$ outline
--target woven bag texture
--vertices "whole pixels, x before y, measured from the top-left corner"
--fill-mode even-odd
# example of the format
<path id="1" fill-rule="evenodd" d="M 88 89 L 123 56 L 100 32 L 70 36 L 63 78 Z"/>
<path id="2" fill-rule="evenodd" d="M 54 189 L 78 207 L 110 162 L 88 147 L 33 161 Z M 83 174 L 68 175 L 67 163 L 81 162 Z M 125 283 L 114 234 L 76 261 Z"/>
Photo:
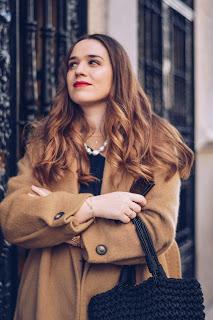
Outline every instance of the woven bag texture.
<path id="1" fill-rule="evenodd" d="M 138 285 L 132 286 L 117 286 L 106 292 L 98 294 L 91 299 L 88 308 L 89 320 L 140 320 L 200 320 L 205 319 L 205 316 L 203 302 L 203 294 L 199 282 L 195 279 L 156 278 L 150 277 L 149 279 Z"/>
<path id="2" fill-rule="evenodd" d="M 135 285 L 135 273 L 134 266 L 123 266 L 120 275 L 118 285 L 106 292 L 98 294 L 91 298 L 88 308 L 88 312 L 89 320 L 154 320 L 200 320 L 205 319 L 204 302 L 202 290 L 199 282 L 195 278 L 185 279 L 181 279 L 167 278 L 166 274 L 159 262 L 150 234 L 142 218 L 137 217 L 132 219 L 143 250 L 145 254 L 147 265 L 152 277 L 139 284 Z M 151 183 L 145 185 L 140 193 L 144 196 L 155 184 Z M 140 186 L 142 185 L 140 181 Z"/>

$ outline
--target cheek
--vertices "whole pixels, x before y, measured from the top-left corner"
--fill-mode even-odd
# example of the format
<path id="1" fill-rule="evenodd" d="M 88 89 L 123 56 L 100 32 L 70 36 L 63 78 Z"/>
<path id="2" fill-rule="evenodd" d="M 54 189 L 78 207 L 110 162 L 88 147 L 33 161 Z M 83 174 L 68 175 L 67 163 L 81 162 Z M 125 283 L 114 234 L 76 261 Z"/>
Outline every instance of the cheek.
<path id="1" fill-rule="evenodd" d="M 71 73 L 68 72 L 67 75 L 66 79 L 67 83 L 67 86 L 70 87 L 73 81 L 73 75 L 72 77 Z"/>
<path id="2" fill-rule="evenodd" d="M 71 95 L 73 92 L 74 87 L 73 89 L 73 83 L 74 81 L 73 76 L 69 73 L 68 72 L 66 79 L 67 86 L 69 95 Z"/>
<path id="3" fill-rule="evenodd" d="M 104 91 L 109 91 L 112 85 L 112 74 L 111 70 L 107 69 L 104 69 L 97 72 L 95 81 L 97 86 L 98 87 Z"/>

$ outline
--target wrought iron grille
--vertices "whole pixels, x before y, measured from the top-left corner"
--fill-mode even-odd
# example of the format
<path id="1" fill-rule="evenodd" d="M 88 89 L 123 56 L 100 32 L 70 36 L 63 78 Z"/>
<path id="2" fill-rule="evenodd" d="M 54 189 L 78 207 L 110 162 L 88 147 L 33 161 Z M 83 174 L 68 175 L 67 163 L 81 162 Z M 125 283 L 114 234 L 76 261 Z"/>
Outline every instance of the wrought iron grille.
<path id="1" fill-rule="evenodd" d="M 139 53 L 139 77 L 147 94 L 152 98 L 153 105 L 155 106 L 157 112 L 160 114 L 162 113 L 162 28 L 161 5 L 161 1 L 139 1 L 138 19 L 139 23 L 138 29 Z"/>
<path id="2" fill-rule="evenodd" d="M 138 35 L 139 43 L 138 47 L 139 55 L 139 77 L 145 89 L 152 101 L 155 110 L 158 114 L 167 118 L 179 129 L 188 145 L 194 150 L 194 112 L 193 89 L 193 22 L 188 20 L 184 15 L 176 11 L 169 6 L 168 1 L 158 0 L 138 0 Z M 195 218 L 194 211 L 194 173 L 192 173 L 190 179 L 182 183 L 181 196 L 181 202 L 179 214 L 178 230 L 176 238 L 180 248 L 182 260 L 182 268 L 184 277 L 194 276 L 195 270 L 195 259 L 194 222 Z M 181 1 L 192 7 L 193 7 L 193 1 Z"/>
<path id="3" fill-rule="evenodd" d="M 171 120 L 180 131 L 188 145 L 194 150 L 194 123 L 193 72 L 193 23 L 182 16 L 171 8 L 169 11 L 170 16 L 171 34 L 172 42 L 171 49 L 173 69 L 172 68 L 173 78 L 173 103 L 171 107 L 168 111 L 168 115 Z M 177 240 L 180 246 L 181 252 L 183 269 L 185 276 L 194 276 L 195 270 L 195 217 L 194 194 L 194 187 L 195 177 L 193 172 L 189 180 L 182 182 L 180 213 L 180 217 L 178 227 Z"/>
<path id="4" fill-rule="evenodd" d="M 76 38 L 87 31 L 87 0 L 0 0 L 0 197 L 0 201 L 4 197 L 8 177 L 16 174 L 16 163 L 23 153 L 23 147 L 20 143 L 24 124 L 28 121 L 45 114 L 49 111 L 56 87 L 58 67 L 63 56 Z M 13 318 L 19 278 L 26 252 L 11 245 L 4 240 L 1 233 L 0 238 L 0 320 L 9 320 Z"/>

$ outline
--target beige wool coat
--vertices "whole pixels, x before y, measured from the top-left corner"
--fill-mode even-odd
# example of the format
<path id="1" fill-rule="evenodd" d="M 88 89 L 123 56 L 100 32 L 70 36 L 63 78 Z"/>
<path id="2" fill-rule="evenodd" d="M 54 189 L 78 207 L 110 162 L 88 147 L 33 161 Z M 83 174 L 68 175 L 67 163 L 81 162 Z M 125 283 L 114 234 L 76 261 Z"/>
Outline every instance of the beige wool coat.
<path id="1" fill-rule="evenodd" d="M 74 216 L 84 201 L 93 194 L 79 194 L 79 188 L 76 172 L 76 163 L 72 163 L 72 167 L 58 183 L 50 188 L 52 193 L 45 197 L 32 197 L 28 195 L 32 184 L 42 187 L 32 176 L 33 157 L 38 153 L 38 147 L 32 147 L 32 151 L 27 151 L 22 159 L 18 163 L 18 175 L 9 179 L 7 195 L 0 205 L 0 218 L 1 226 L 5 239 L 13 244 L 30 249 L 23 271 L 19 289 L 14 320 L 87 320 L 87 308 L 90 298 L 95 294 L 109 290 L 118 283 L 120 269 L 122 264 L 136 264 L 137 278 L 138 283 L 148 278 L 150 274 L 146 267 L 144 255 L 132 223 L 124 224 L 101 218 L 91 219 L 84 223 L 79 224 Z M 155 185 L 146 197 L 147 204 L 140 213 L 150 232 L 161 263 L 168 276 L 177 278 L 181 277 L 180 255 L 175 239 L 179 203 L 180 183 L 179 175 L 177 174 L 167 182 L 164 181 L 164 174 L 159 172 L 155 174 Z M 109 177 L 112 171 L 110 164 L 106 158 L 104 170 L 101 194 L 117 191 L 129 191 L 133 181 L 133 177 L 127 173 L 122 179 L 116 189 L 111 186 Z M 77 235 L 81 236 L 81 248 L 72 246 L 67 242 Z M 97 248 L 100 244 L 105 246 L 105 254 L 101 255 Z"/>

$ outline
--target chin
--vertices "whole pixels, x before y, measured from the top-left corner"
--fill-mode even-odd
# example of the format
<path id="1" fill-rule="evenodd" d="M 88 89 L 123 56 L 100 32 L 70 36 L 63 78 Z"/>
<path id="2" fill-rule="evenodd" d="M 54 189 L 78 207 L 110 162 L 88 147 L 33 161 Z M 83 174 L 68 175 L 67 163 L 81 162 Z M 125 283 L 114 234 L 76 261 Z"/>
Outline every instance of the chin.
<path id="1" fill-rule="evenodd" d="M 82 101 L 82 100 L 78 102 L 76 102 L 79 106 L 86 107 L 95 106 L 93 105 L 99 101 L 93 101 L 95 100 L 90 101 L 86 100 Z"/>
<path id="2" fill-rule="evenodd" d="M 97 99 L 96 97 L 96 99 L 94 98 L 88 99 L 88 95 L 87 97 L 84 98 L 86 99 L 81 98 L 81 100 L 79 97 L 79 99 L 76 97 L 71 98 L 72 101 L 79 105 L 86 106 L 92 105 L 96 104 L 100 102 L 103 102 L 104 98 L 103 100 L 101 97 Z"/>

